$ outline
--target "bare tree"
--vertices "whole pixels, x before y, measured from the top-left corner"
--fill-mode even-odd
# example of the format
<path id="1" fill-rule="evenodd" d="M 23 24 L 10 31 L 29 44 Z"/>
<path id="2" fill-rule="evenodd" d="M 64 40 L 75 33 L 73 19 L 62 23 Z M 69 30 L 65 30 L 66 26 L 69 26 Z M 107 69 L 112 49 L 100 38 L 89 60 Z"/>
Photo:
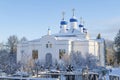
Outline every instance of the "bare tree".
<path id="1" fill-rule="evenodd" d="M 8 43 L 7 41 L 8 46 L 10 49 L 10 53 L 16 53 L 17 49 L 17 46 L 18 40 L 17 36 L 13 35 L 8 38 Z"/>
<path id="2" fill-rule="evenodd" d="M 1 69 L 5 72 L 9 74 L 13 74 L 18 68 L 19 67 L 17 63 L 16 62 L 16 54 L 8 54 L 10 53 L 6 50 L 1 50 L 0 53 L 0 69 Z"/>
<path id="3" fill-rule="evenodd" d="M 9 53 L 5 50 L 1 50 L 0 53 L 0 69 L 5 70 L 5 68 L 8 63 Z"/>
<path id="4" fill-rule="evenodd" d="M 65 53 L 62 57 L 62 58 L 63 63 L 64 61 L 63 66 L 68 66 L 70 63 L 70 55 L 66 54 Z"/>
<path id="5" fill-rule="evenodd" d="M 72 54 L 71 52 L 71 56 L 70 60 L 71 58 L 71 63 L 75 69 L 87 66 L 90 68 L 92 68 L 96 67 L 98 62 L 97 58 L 93 55 L 89 53 L 84 54 L 84 55 L 80 52 L 73 52 Z"/>
<path id="6" fill-rule="evenodd" d="M 27 38 L 26 37 L 22 37 L 20 41 L 21 42 L 27 41 Z"/>

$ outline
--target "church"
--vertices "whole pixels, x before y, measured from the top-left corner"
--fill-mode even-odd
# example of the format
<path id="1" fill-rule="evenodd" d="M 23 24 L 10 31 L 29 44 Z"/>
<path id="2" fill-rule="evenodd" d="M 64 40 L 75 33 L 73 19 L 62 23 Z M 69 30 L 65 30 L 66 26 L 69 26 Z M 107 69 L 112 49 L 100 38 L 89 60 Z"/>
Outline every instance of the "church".
<path id="1" fill-rule="evenodd" d="M 60 22 L 60 28 L 59 32 L 55 34 L 51 34 L 51 30 L 49 28 L 47 34 L 38 39 L 33 40 L 29 41 L 23 41 L 19 43 L 18 42 L 17 49 L 17 62 L 18 62 L 22 61 L 27 62 L 29 58 L 30 59 L 39 60 L 45 62 L 47 64 L 51 64 L 55 62 L 57 59 L 57 61 L 61 60 L 62 54 L 66 54 L 70 55 L 73 51 L 76 52 L 82 52 L 80 53 L 84 54 L 88 53 L 91 54 L 95 56 L 99 59 L 100 63 L 101 66 L 105 66 L 105 60 L 104 39 L 90 39 L 87 29 L 85 28 L 83 22 L 82 24 L 82 20 L 79 24 L 78 21 L 74 14 L 74 10 L 73 13 L 73 14 L 68 23 L 64 18 L 64 14 L 63 12 L 63 17 L 61 21 Z M 68 24 L 69 22 L 69 26 Z"/>

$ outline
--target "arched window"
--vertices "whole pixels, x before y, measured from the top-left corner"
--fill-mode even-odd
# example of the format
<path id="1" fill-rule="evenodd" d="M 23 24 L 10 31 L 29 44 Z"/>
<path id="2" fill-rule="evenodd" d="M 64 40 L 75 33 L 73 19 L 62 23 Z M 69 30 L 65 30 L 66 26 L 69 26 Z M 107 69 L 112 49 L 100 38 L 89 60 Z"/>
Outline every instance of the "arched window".
<path id="1" fill-rule="evenodd" d="M 33 50 L 32 53 L 32 58 L 34 59 L 38 59 L 38 50 Z"/>
<path id="2" fill-rule="evenodd" d="M 50 48 L 52 48 L 52 44 L 49 44 Z"/>
<path id="3" fill-rule="evenodd" d="M 46 44 L 46 48 L 48 48 L 48 44 Z"/>

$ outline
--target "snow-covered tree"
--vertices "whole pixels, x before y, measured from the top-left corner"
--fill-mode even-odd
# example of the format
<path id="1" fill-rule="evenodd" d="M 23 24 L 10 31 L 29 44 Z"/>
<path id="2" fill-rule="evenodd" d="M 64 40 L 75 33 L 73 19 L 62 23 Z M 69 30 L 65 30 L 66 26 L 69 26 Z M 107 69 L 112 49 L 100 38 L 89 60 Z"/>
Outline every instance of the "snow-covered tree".
<path id="1" fill-rule="evenodd" d="M 4 48 L 4 43 L 0 43 L 0 50 L 3 50 Z"/>
<path id="2" fill-rule="evenodd" d="M 116 46 L 118 51 L 120 51 L 120 29 L 115 38 L 115 46 Z"/>
<path id="3" fill-rule="evenodd" d="M 7 51 L 6 50 L 2 50 L 1 52 L 0 50 L 0 69 L 1 69 L 7 73 L 10 74 L 14 73 L 18 68 L 18 66 L 16 62 L 16 54 L 11 54 Z"/>
<path id="4" fill-rule="evenodd" d="M 9 53 L 8 52 L 4 50 L 0 50 L 0 69 L 4 70 L 6 66 L 8 63 L 8 59 Z"/>
<path id="5" fill-rule="evenodd" d="M 89 53 L 90 54 L 86 54 L 86 60 L 85 58 L 86 62 L 86 65 L 90 68 L 95 68 L 99 63 L 99 61 L 96 56 L 93 55 Z"/>
<path id="6" fill-rule="evenodd" d="M 63 61 L 65 66 L 68 66 L 70 63 L 70 56 L 68 54 L 64 54 L 62 58 Z"/>
<path id="7" fill-rule="evenodd" d="M 85 59 L 82 55 L 81 52 L 72 52 L 70 56 L 70 61 L 72 66 L 73 65 L 74 68 L 78 68 L 84 65 L 84 63 L 82 63 L 86 60 Z"/>
<path id="8" fill-rule="evenodd" d="M 21 42 L 27 41 L 27 38 L 26 37 L 22 37 L 20 41 Z"/>
<path id="9" fill-rule="evenodd" d="M 64 67 L 63 68 L 67 69 L 71 68 L 68 66 L 72 66 L 73 69 L 77 69 L 82 68 L 88 66 L 90 68 L 94 68 L 98 65 L 96 64 L 99 64 L 99 62 L 97 58 L 93 55 L 89 53 L 83 54 L 80 52 L 72 52 L 70 55 L 66 54 L 63 55 L 62 60 L 63 61 L 62 64 Z"/>
<path id="10" fill-rule="evenodd" d="M 72 64 L 75 69 L 78 68 L 82 67 L 87 66 L 90 68 L 92 68 L 96 67 L 98 62 L 97 58 L 93 55 L 89 53 L 83 54 L 80 52 L 75 52 L 71 53 L 71 59 L 70 57 L 71 61 L 71 66 Z"/>
<path id="11" fill-rule="evenodd" d="M 116 56 L 118 65 L 120 62 L 120 29 L 116 36 L 114 42 L 115 42 L 115 46 L 117 50 L 116 51 Z"/>
<path id="12" fill-rule="evenodd" d="M 7 41 L 8 46 L 10 49 L 10 53 L 16 53 L 17 49 L 17 46 L 18 40 L 17 36 L 13 35 L 8 38 L 8 43 Z"/>

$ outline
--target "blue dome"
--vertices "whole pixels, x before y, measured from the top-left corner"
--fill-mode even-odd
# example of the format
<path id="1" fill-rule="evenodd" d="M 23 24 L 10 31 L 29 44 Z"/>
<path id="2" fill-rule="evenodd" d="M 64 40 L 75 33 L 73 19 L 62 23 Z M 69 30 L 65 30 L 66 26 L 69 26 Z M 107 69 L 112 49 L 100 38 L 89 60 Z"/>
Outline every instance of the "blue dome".
<path id="1" fill-rule="evenodd" d="M 79 27 L 83 27 L 82 23 L 81 25 L 80 23 Z"/>
<path id="2" fill-rule="evenodd" d="M 77 22 L 77 19 L 76 18 L 72 18 L 71 17 L 70 22 Z"/>
<path id="3" fill-rule="evenodd" d="M 63 25 L 67 25 L 67 22 L 65 21 L 61 21 L 60 24 Z"/>
<path id="4" fill-rule="evenodd" d="M 83 30 L 88 30 L 85 28 L 83 28 Z"/>

